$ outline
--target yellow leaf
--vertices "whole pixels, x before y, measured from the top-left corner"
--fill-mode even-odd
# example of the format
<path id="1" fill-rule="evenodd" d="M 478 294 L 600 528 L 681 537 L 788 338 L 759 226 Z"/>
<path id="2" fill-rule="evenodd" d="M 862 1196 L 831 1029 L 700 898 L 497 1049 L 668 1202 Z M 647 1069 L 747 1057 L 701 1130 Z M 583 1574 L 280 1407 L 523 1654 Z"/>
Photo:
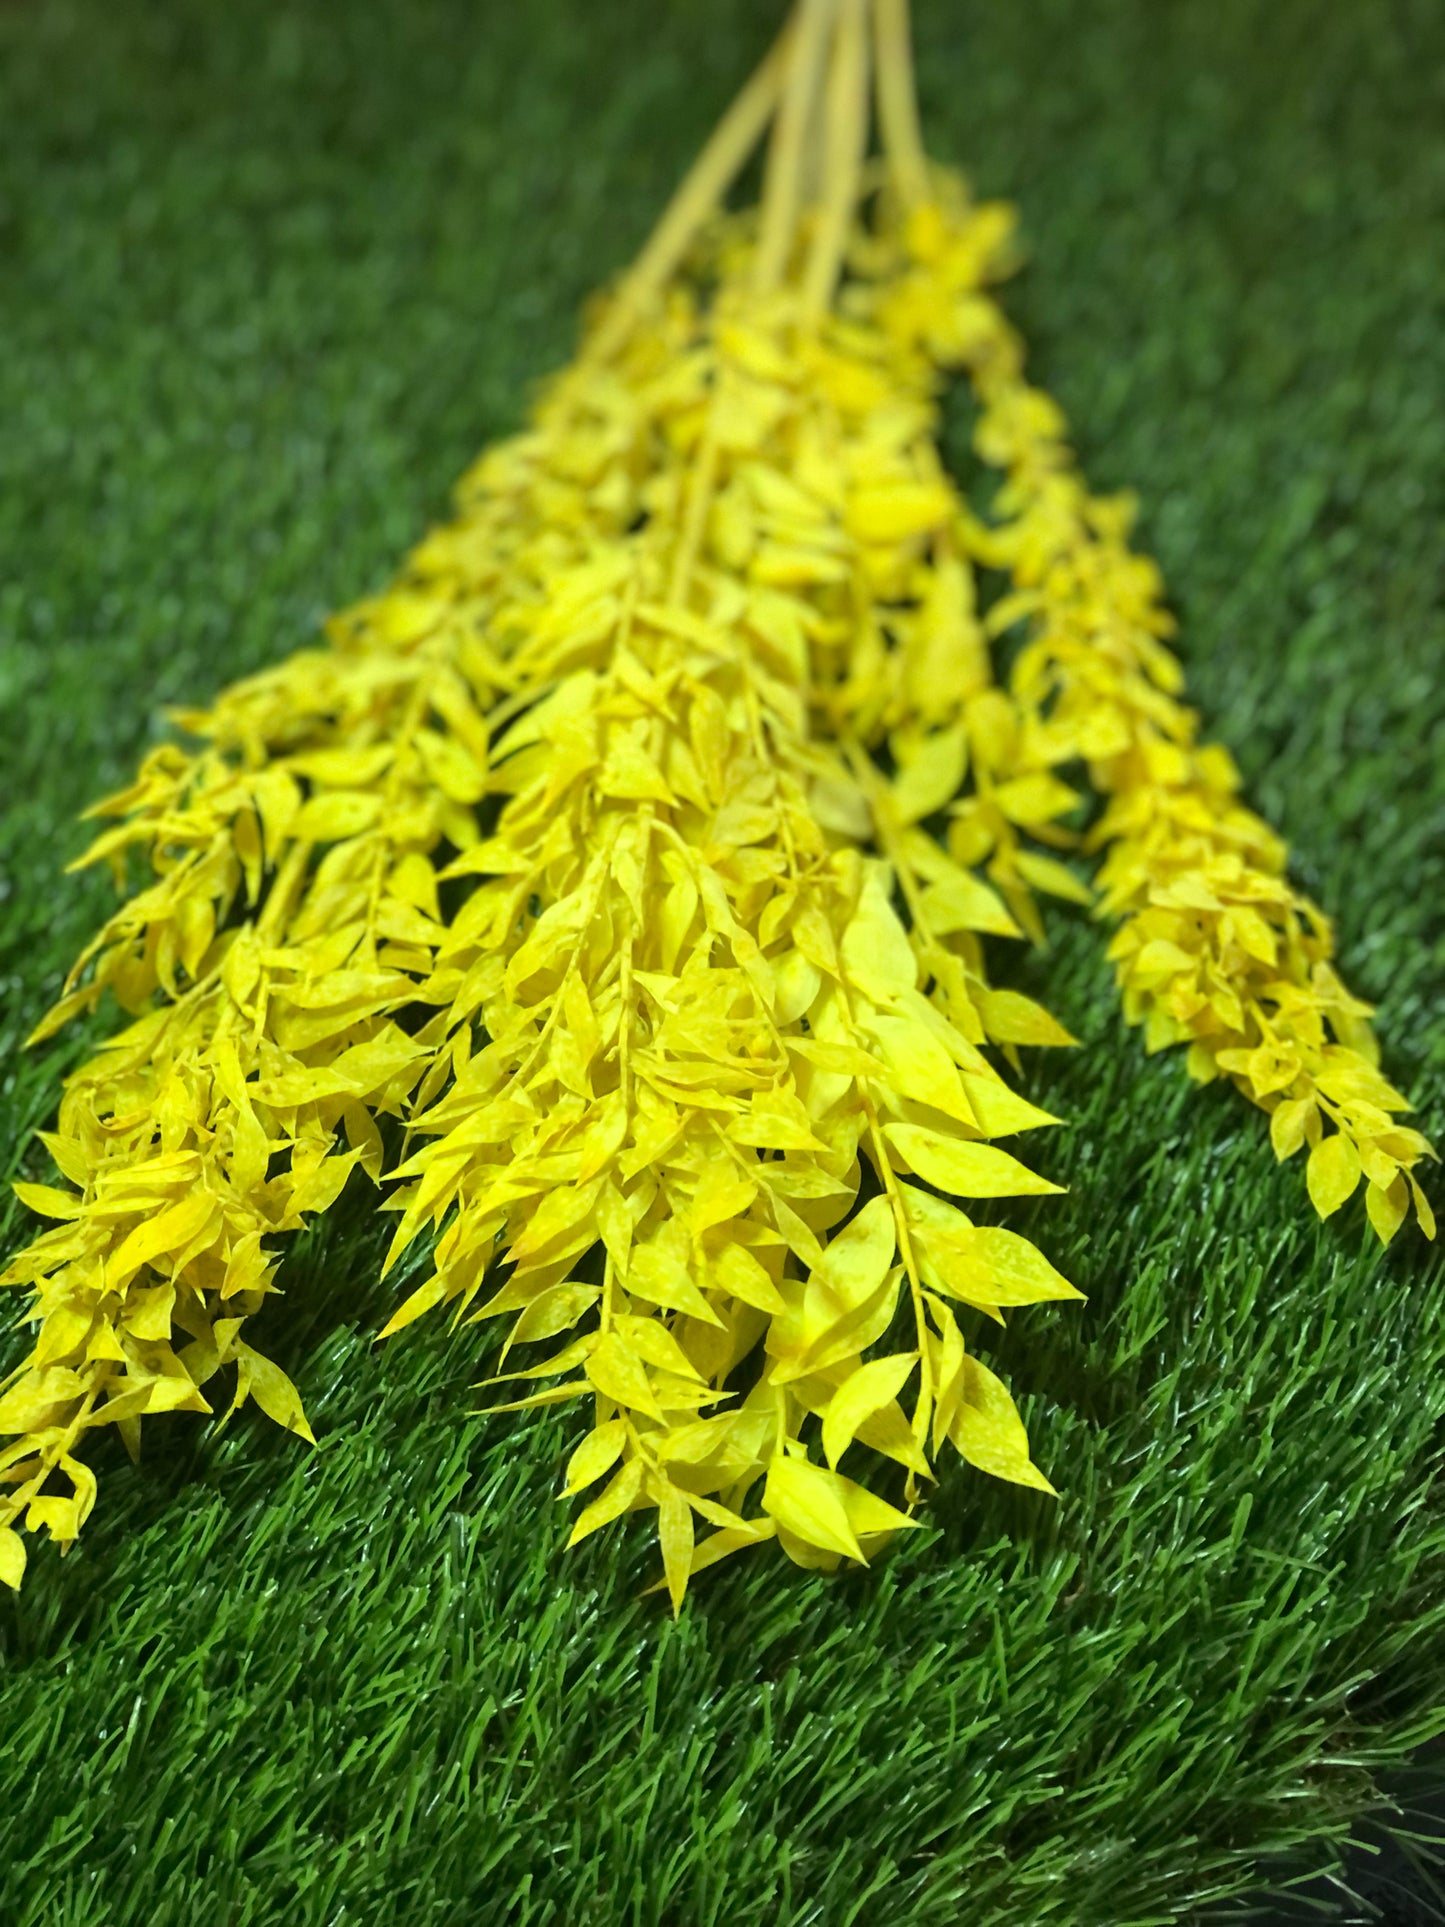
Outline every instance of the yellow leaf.
<path id="1" fill-rule="evenodd" d="M 922 898 L 924 920 L 933 935 L 941 936 L 963 930 L 1016 937 L 1022 934 L 1017 923 L 996 893 L 972 873 L 961 868 L 928 887 Z"/>
<path id="2" fill-rule="evenodd" d="M 728 1527 L 713 1533 L 694 1546 L 689 1564 L 689 1577 L 694 1576 L 736 1551 L 748 1546 L 762 1543 L 776 1535 L 776 1528 L 771 1518 L 748 1520 L 741 1526 Z M 665 1578 L 644 1589 L 645 1593 L 662 1590 L 668 1584 Z"/>
<path id="3" fill-rule="evenodd" d="M 917 963 L 906 931 L 889 901 L 883 867 L 875 863 L 868 866 L 858 909 L 844 932 L 841 949 L 843 967 L 850 982 L 878 1004 L 890 1004 L 897 993 L 913 989 L 917 980 Z M 801 937 L 801 921 L 794 932 Z"/>
<path id="4" fill-rule="evenodd" d="M 1064 1189 L 1036 1175 L 1016 1159 L 991 1145 L 953 1139 L 926 1127 L 903 1124 L 884 1125 L 884 1136 L 917 1175 L 951 1195 L 978 1198 L 1057 1193 Z"/>
<path id="5" fill-rule="evenodd" d="M 954 513 L 957 502 L 952 490 L 943 482 L 911 482 L 899 481 L 855 489 L 848 502 L 845 516 L 849 530 L 863 543 L 880 545 L 893 544 L 947 525 Z"/>
<path id="6" fill-rule="evenodd" d="M 238 1362 L 238 1385 L 235 1403 L 239 1407 L 247 1394 L 254 1397 L 261 1410 L 276 1423 L 294 1432 L 313 1445 L 317 1443 L 306 1418 L 299 1393 L 285 1373 L 271 1361 L 238 1340 L 234 1349 Z"/>
<path id="7" fill-rule="evenodd" d="M 625 1283 L 629 1291 L 651 1303 L 695 1317 L 714 1325 L 720 1322 L 691 1275 L 686 1261 L 671 1241 L 660 1236 L 632 1248 Z"/>
<path id="8" fill-rule="evenodd" d="M 830 1467 L 834 1467 L 852 1441 L 860 1424 L 895 1398 L 917 1362 L 918 1353 L 910 1352 L 888 1355 L 862 1365 L 839 1385 L 823 1413 L 822 1444 Z"/>
<path id="9" fill-rule="evenodd" d="M 1407 1181 L 1416 1210 L 1418 1219 L 1423 1235 L 1428 1239 L 1433 1240 L 1436 1234 L 1436 1222 L 1433 1210 L 1413 1175 L 1407 1174 Z"/>
<path id="10" fill-rule="evenodd" d="M 756 1181 L 741 1175 L 736 1166 L 715 1158 L 706 1165 L 698 1182 L 690 1215 L 691 1229 L 697 1237 L 712 1226 L 742 1214 L 757 1195 Z"/>
<path id="11" fill-rule="evenodd" d="M 62 1220 L 73 1220 L 81 1214 L 84 1202 L 80 1197 L 51 1186 L 17 1180 L 12 1186 L 14 1193 L 30 1210 L 43 1217 Z"/>
<path id="12" fill-rule="evenodd" d="M 926 1104 L 971 1125 L 977 1122 L 950 1054 L 934 1034 L 914 1019 L 898 1016 L 878 1016 L 867 1019 L 869 1031 L 877 1040 L 892 1089 L 900 1096 Z"/>
<path id="13" fill-rule="evenodd" d="M 82 1188 L 90 1181 L 91 1173 L 90 1160 L 83 1146 L 76 1140 L 57 1133 L 38 1131 L 37 1135 L 46 1147 L 61 1172 L 74 1184 Z"/>
<path id="14" fill-rule="evenodd" d="M 1031 851 L 1018 851 L 1014 858 L 1015 867 L 1026 883 L 1038 890 L 1089 907 L 1093 901 L 1093 894 L 1090 888 L 1061 862 Z"/>
<path id="15" fill-rule="evenodd" d="M 61 1469 L 72 1481 L 78 1524 L 82 1524 L 93 1509 L 98 1488 L 98 1483 L 95 1475 L 88 1466 L 69 1455 L 63 1455 L 61 1461 Z"/>
<path id="16" fill-rule="evenodd" d="M 815 1151 L 825 1148 L 810 1130 L 807 1114 L 798 1098 L 786 1090 L 766 1090 L 756 1094 L 747 1109 L 734 1118 L 727 1127 L 729 1137 L 735 1142 L 753 1148 L 807 1151 Z"/>
<path id="17" fill-rule="evenodd" d="M 860 1540 L 893 1533 L 901 1529 L 916 1529 L 920 1522 L 883 1500 L 863 1486 L 851 1480 L 841 1479 L 844 1506 L 850 1526 Z"/>
<path id="18" fill-rule="evenodd" d="M 1017 778 L 1000 784 L 993 792 L 991 800 L 1013 822 L 1026 826 L 1046 822 L 1070 809 L 1080 801 L 1078 794 L 1054 777 L 1040 774 Z"/>
<path id="19" fill-rule="evenodd" d="M 614 1520 L 632 1505 L 640 1493 L 644 1468 L 641 1460 L 633 1458 L 625 1464 L 597 1499 L 584 1509 L 574 1524 L 566 1544 L 569 1549 L 596 1530 Z"/>
<path id="20" fill-rule="evenodd" d="M 679 1614 L 691 1571 L 694 1537 L 692 1509 L 686 1496 L 670 1484 L 664 1484 L 658 1494 L 659 1534 L 666 1581 L 675 1617 Z"/>
<path id="21" fill-rule="evenodd" d="M 949 1307 L 930 1298 L 929 1307 L 941 1335 L 929 1341 L 934 1367 L 935 1402 L 932 1425 L 933 1448 L 936 1454 L 942 1440 L 948 1433 L 964 1397 L 966 1381 L 966 1354 L 962 1335 Z"/>
<path id="22" fill-rule="evenodd" d="M 844 1501 L 844 1482 L 836 1473 L 825 1470 L 805 1460 L 778 1454 L 770 1461 L 762 1502 L 764 1510 L 779 1526 L 811 1546 L 867 1564 L 851 1525 Z"/>
<path id="23" fill-rule="evenodd" d="M 671 1330 L 659 1318 L 621 1313 L 616 1319 L 614 1328 L 619 1339 L 634 1351 L 639 1358 L 658 1369 L 684 1378 L 697 1379 L 699 1374 Z"/>
<path id="24" fill-rule="evenodd" d="M 921 820 L 939 810 L 957 794 L 962 784 L 966 765 L 967 742 L 965 730 L 960 726 L 931 734 L 918 743 L 911 745 L 900 759 L 900 771 L 890 787 L 894 808 L 900 821 L 905 824 Z"/>
<path id="25" fill-rule="evenodd" d="M 1027 1435 L 1012 1399 L 1001 1379 L 971 1356 L 965 1360 L 965 1392 L 949 1435 L 967 1461 L 991 1475 L 1053 1494 L 1055 1490 L 1030 1459 Z"/>
<path id="26" fill-rule="evenodd" d="M 31 1501 L 26 1514 L 26 1527 L 32 1533 L 44 1528 L 48 1530 L 53 1540 L 64 1546 L 76 1537 L 80 1525 L 79 1508 L 75 1499 L 52 1495 L 41 1495 Z"/>
<path id="27" fill-rule="evenodd" d="M 0 1527 L 0 1580 L 17 1591 L 22 1583 L 27 1561 L 26 1549 L 23 1539 L 19 1533 L 8 1527 Z"/>
<path id="28" fill-rule="evenodd" d="M 142 1265 L 150 1264 L 190 1243 L 214 1214 L 219 1215 L 218 1200 L 208 1191 L 198 1188 L 177 1203 L 133 1228 L 107 1263 L 106 1284 L 113 1291 L 129 1280 Z"/>
<path id="29" fill-rule="evenodd" d="M 896 1232 L 890 1200 L 881 1194 L 873 1199 L 829 1242 L 809 1282 L 810 1295 L 815 1292 L 831 1319 L 860 1305 L 882 1286 L 895 1253 Z"/>
<path id="30" fill-rule="evenodd" d="M 1409 1195 L 1404 1177 L 1397 1174 L 1389 1186 L 1371 1183 L 1367 1191 L 1366 1206 L 1370 1221 L 1382 1243 L 1388 1245 L 1403 1221 L 1408 1209 Z"/>
<path id="31" fill-rule="evenodd" d="M 487 1414 L 512 1412 L 539 1408 L 566 1401 L 591 1392 L 593 1388 L 586 1380 L 548 1387 L 535 1393 L 513 1400 L 481 1408 L 482 1412 Z"/>
<path id="32" fill-rule="evenodd" d="M 1020 1235 L 1003 1227 L 975 1227 L 974 1238 L 978 1249 L 992 1271 L 991 1296 L 993 1302 L 1000 1305 L 1016 1305 L 1050 1300 L 1083 1299 L 1085 1295 L 1065 1279 L 1034 1245 Z"/>
<path id="33" fill-rule="evenodd" d="M 503 1348 L 499 1364 L 514 1344 L 540 1342 L 571 1328 L 600 1295 L 598 1286 L 567 1282 L 543 1291 L 521 1312 Z"/>
<path id="34" fill-rule="evenodd" d="M 175 1283 L 168 1280 L 157 1286 L 128 1292 L 121 1321 L 124 1328 L 132 1336 L 149 1341 L 164 1341 L 170 1338 L 172 1313 L 176 1296 Z"/>
<path id="35" fill-rule="evenodd" d="M 1019 993 L 1005 990 L 986 990 L 979 995 L 979 1010 L 988 1036 L 997 1042 L 1050 1046 L 1069 1046 L 1078 1042 L 1043 1007 Z"/>
<path id="36" fill-rule="evenodd" d="M 291 833 L 298 840 L 318 842 L 342 840 L 359 834 L 370 827 L 380 814 L 382 803 L 381 795 L 356 791 L 338 790 L 313 797 L 302 806 L 291 827 Z"/>
<path id="37" fill-rule="evenodd" d="M 743 1303 L 771 1316 L 776 1316 L 786 1312 L 786 1304 L 771 1276 L 759 1260 L 749 1251 L 739 1245 L 727 1245 L 713 1262 L 713 1276 L 719 1287 Z M 716 1315 L 709 1312 L 709 1316 L 715 1320 Z"/>
<path id="38" fill-rule="evenodd" d="M 618 1459 L 626 1443 L 626 1421 L 616 1417 L 597 1427 L 582 1440 L 568 1461 L 564 1496 L 573 1495 L 604 1475 Z"/>
<path id="39" fill-rule="evenodd" d="M 1306 1178 L 1309 1195 L 1319 1216 L 1324 1219 L 1341 1207 L 1357 1187 L 1361 1177 L 1360 1157 L 1353 1140 L 1340 1131 L 1320 1139 L 1309 1155 Z"/>
<path id="40" fill-rule="evenodd" d="M 589 1379 L 599 1392 L 624 1407 L 660 1419 L 662 1415 L 643 1365 L 636 1352 L 615 1333 L 609 1332 L 601 1338 L 587 1359 L 586 1370 Z"/>
<path id="41" fill-rule="evenodd" d="M 145 1394 L 144 1411 L 149 1414 L 181 1410 L 209 1413 L 212 1409 L 183 1367 L 178 1373 L 162 1373 L 141 1383 Z"/>
<path id="42" fill-rule="evenodd" d="M 1283 1101 L 1270 1114 L 1270 1138 L 1277 1160 L 1285 1161 L 1300 1149 L 1305 1140 L 1307 1123 L 1316 1108 L 1313 1096 Z"/>
<path id="43" fill-rule="evenodd" d="M 376 781 L 394 759 L 395 751 L 391 744 L 381 744 L 362 750 L 338 748 L 314 750 L 290 758 L 290 770 L 318 784 L 339 790 L 362 789 Z M 297 830 L 296 834 L 312 834 Z"/>
<path id="44" fill-rule="evenodd" d="M 85 1389 L 84 1379 L 71 1368 L 50 1366 L 26 1374 L 0 1398 L 0 1434 L 25 1434 L 46 1422 L 53 1407 L 81 1397 Z"/>
<path id="45" fill-rule="evenodd" d="M 964 1089 L 980 1130 L 989 1138 L 1060 1123 L 1060 1119 L 1029 1102 L 996 1076 L 964 1074 Z"/>

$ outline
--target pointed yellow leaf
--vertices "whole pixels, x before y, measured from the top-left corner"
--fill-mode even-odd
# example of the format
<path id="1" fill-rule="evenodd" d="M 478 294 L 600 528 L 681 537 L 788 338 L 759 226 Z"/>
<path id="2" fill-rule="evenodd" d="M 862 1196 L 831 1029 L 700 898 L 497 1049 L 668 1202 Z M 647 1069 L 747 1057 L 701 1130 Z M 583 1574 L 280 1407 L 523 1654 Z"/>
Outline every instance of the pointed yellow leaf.
<path id="1" fill-rule="evenodd" d="M 142 1265 L 150 1264 L 190 1243 L 214 1214 L 219 1224 L 219 1202 L 209 1191 L 198 1188 L 180 1201 L 134 1227 L 106 1263 L 106 1284 L 113 1291 L 129 1280 Z"/>
<path id="2" fill-rule="evenodd" d="M 1389 1186 L 1370 1183 L 1366 1197 L 1366 1208 L 1371 1223 L 1382 1243 L 1388 1245 L 1400 1227 L 1408 1210 L 1409 1196 L 1407 1186 L 1403 1176 L 1397 1174 Z"/>
<path id="3" fill-rule="evenodd" d="M 1324 1219 L 1340 1208 L 1356 1188 L 1361 1178 L 1360 1156 L 1353 1140 L 1342 1132 L 1335 1132 L 1319 1141 L 1311 1151 L 1306 1170 L 1306 1181 L 1311 1200 L 1319 1216 Z"/>
<path id="4" fill-rule="evenodd" d="M 378 1339 L 388 1338 L 440 1303 L 446 1294 L 446 1280 L 439 1275 L 435 1275 L 412 1293 L 393 1314 L 378 1335 Z"/>
<path id="5" fill-rule="evenodd" d="M 642 1362 L 635 1350 L 615 1333 L 609 1332 L 599 1340 L 587 1359 L 586 1370 L 589 1379 L 599 1392 L 624 1407 L 660 1419 L 662 1415 Z"/>
<path id="6" fill-rule="evenodd" d="M 1057 1193 L 1064 1189 L 1030 1171 L 1016 1159 L 991 1145 L 955 1139 L 921 1125 L 885 1124 L 884 1135 L 917 1175 L 951 1195 L 979 1198 Z"/>
<path id="7" fill-rule="evenodd" d="M 1015 867 L 1026 882 L 1035 889 L 1089 907 L 1093 901 L 1093 893 L 1089 886 L 1058 860 L 1030 851 L 1018 851 L 1014 858 Z"/>
<path id="8" fill-rule="evenodd" d="M 880 1498 L 865 1487 L 851 1480 L 841 1479 L 844 1506 L 850 1526 L 860 1540 L 918 1527 L 920 1522 Z"/>
<path id="9" fill-rule="evenodd" d="M 663 1484 L 658 1494 L 659 1534 L 665 1577 L 675 1617 L 679 1614 L 690 1574 L 694 1543 L 693 1510 L 686 1496 L 671 1484 Z"/>
<path id="10" fill-rule="evenodd" d="M 823 1414 L 822 1443 L 829 1466 L 833 1468 L 851 1443 L 859 1426 L 878 1410 L 895 1399 L 917 1362 L 918 1353 L 909 1352 L 888 1355 L 859 1366 L 835 1391 Z"/>
<path id="11" fill-rule="evenodd" d="M 778 1454 L 770 1462 L 762 1501 L 764 1509 L 778 1525 L 810 1546 L 866 1563 L 844 1504 L 844 1483 L 837 1473 L 826 1471 L 806 1460 Z"/>
<path id="12" fill-rule="evenodd" d="M 1016 937 L 1023 933 L 997 893 L 970 871 L 959 868 L 954 870 L 945 878 L 929 886 L 922 898 L 924 923 L 932 935 L 941 936 L 962 930 Z"/>
<path id="13" fill-rule="evenodd" d="M 11 1188 L 21 1202 L 38 1215 L 52 1219 L 72 1220 L 81 1215 L 84 1200 L 74 1194 L 65 1192 L 56 1187 L 23 1181 L 15 1181 Z"/>
<path id="14" fill-rule="evenodd" d="M 713 1277 L 719 1287 L 743 1303 L 771 1316 L 776 1316 L 786 1312 L 786 1304 L 768 1271 L 752 1253 L 740 1245 L 727 1245 L 713 1263 Z"/>
<path id="15" fill-rule="evenodd" d="M 506 1341 L 501 1360 L 514 1344 L 541 1342 L 571 1328 L 599 1298 L 601 1290 L 597 1286 L 568 1282 L 544 1290 L 523 1309 Z"/>
<path id="16" fill-rule="evenodd" d="M 991 989 L 981 993 L 978 1001 L 981 1016 L 988 1036 L 997 1042 L 1047 1046 L 1074 1046 L 1078 1041 L 1040 1005 L 1017 992 Z"/>
<path id="17" fill-rule="evenodd" d="M 634 1458 L 628 1461 L 615 1476 L 599 1497 L 586 1507 L 576 1520 L 566 1544 L 569 1549 L 598 1529 L 614 1520 L 632 1505 L 640 1493 L 644 1468 L 642 1460 Z"/>
<path id="18" fill-rule="evenodd" d="M 989 1266 L 992 1274 L 990 1296 L 997 1305 L 1018 1305 L 1048 1300 L 1083 1299 L 1085 1295 L 1065 1279 L 1034 1245 L 1020 1235 L 1001 1227 L 979 1226 L 974 1229 L 975 1246 Z"/>
<path id="19" fill-rule="evenodd" d="M 586 1436 L 571 1455 L 566 1470 L 565 1497 L 574 1494 L 604 1475 L 620 1456 L 626 1443 L 627 1428 L 625 1420 L 618 1418 L 603 1423 Z"/>
<path id="20" fill-rule="evenodd" d="M 484 1414 L 505 1413 L 539 1408 L 563 1402 L 591 1392 L 593 1387 L 584 1380 L 549 1387 L 517 1399 L 480 1408 Z"/>
<path id="21" fill-rule="evenodd" d="M 17 1591 L 22 1583 L 27 1561 L 26 1548 L 22 1536 L 10 1527 L 0 1527 L 0 1580 Z"/>
<path id="22" fill-rule="evenodd" d="M 317 1443 L 307 1421 L 299 1392 L 284 1372 L 270 1360 L 238 1340 L 234 1349 L 239 1365 L 239 1379 L 236 1403 L 240 1404 L 244 1396 L 242 1384 L 264 1413 L 276 1423 L 296 1433 L 313 1446 Z"/>
<path id="23" fill-rule="evenodd" d="M 1299 1150 L 1305 1140 L 1308 1120 L 1315 1111 L 1315 1101 L 1312 1095 L 1298 1099 L 1286 1100 L 1277 1105 L 1270 1115 L 1270 1138 L 1277 1160 L 1283 1162 Z"/>
<path id="24" fill-rule="evenodd" d="M 976 1358 L 966 1358 L 964 1398 L 948 1434 L 967 1461 L 991 1475 L 1051 1493 L 1055 1490 L 1030 1459 L 1027 1435 L 1012 1399 L 1002 1381 Z"/>

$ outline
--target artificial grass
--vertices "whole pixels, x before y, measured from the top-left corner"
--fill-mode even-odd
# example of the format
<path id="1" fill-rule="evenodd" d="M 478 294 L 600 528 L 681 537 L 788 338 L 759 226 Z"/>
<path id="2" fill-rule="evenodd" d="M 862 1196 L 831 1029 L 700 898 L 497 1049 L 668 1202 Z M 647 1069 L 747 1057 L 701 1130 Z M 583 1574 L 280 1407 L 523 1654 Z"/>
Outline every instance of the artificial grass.
<path id="1" fill-rule="evenodd" d="M 315 1454 L 250 1411 L 224 1433 L 188 1417 L 154 1423 L 138 1470 L 107 1441 L 99 1507 L 68 1559 L 40 1551 L 18 1602 L 0 1601 L 7 1734 L 0 1758 L 0 1919 L 17 1927 L 366 1922 L 891 1923 L 1124 1927 L 1230 1913 L 1226 1896 L 1327 1857 L 1391 1765 L 1445 1725 L 1445 1512 L 1435 1487 L 1445 1395 L 1439 1263 L 1413 1232 L 1382 1256 L 1356 1209 L 1318 1226 L 1295 1167 L 1274 1168 L 1261 1118 L 1225 1091 L 1192 1092 L 1175 1056 L 1148 1061 L 1117 1015 L 1099 933 L 1058 915 L 1054 950 L 1009 967 L 1084 1039 L 1079 1053 L 1030 1056 L 1028 1095 L 1071 1120 L 1042 1154 L 1068 1192 L 1017 1217 L 1091 1300 L 1019 1314 L 989 1352 L 1022 1398 L 1057 1504 L 953 1468 L 920 1531 L 873 1573 L 826 1581 L 761 1555 L 700 1580 L 677 1625 L 642 1587 L 654 1555 L 626 1525 L 566 1556 L 555 1492 L 567 1420 L 477 1416 L 478 1338 L 424 1323 L 380 1350 L 370 1339 L 406 1281 L 374 1282 L 386 1234 L 361 1183 L 295 1251 L 259 1342 L 299 1381 L 321 1444 Z M 477 445 L 517 423 L 529 383 L 567 355 L 577 300 L 626 258 L 777 17 L 761 0 L 557 0 L 485 11 L 454 0 L 20 2 L 0 8 L 0 954 L 0 1156 L 9 1175 L 44 1169 L 30 1138 L 95 1028 L 23 1056 L 18 1047 L 108 900 L 101 879 L 59 875 L 85 840 L 75 810 L 127 776 L 167 701 L 193 700 L 310 639 L 317 615 L 381 582 Z M 1386 1061 L 1440 1139 L 1445 785 L 1441 518 L 1445 449 L 1443 18 L 1429 5 L 1045 0 L 1026 10 L 918 1 L 921 82 L 930 144 L 1021 204 L 1037 261 L 1009 298 L 1099 486 L 1134 485 L 1181 615 L 1192 689 L 1339 925 L 1346 974 L 1383 1008 Z M 955 402 L 948 449 L 967 473 L 967 408 Z"/>

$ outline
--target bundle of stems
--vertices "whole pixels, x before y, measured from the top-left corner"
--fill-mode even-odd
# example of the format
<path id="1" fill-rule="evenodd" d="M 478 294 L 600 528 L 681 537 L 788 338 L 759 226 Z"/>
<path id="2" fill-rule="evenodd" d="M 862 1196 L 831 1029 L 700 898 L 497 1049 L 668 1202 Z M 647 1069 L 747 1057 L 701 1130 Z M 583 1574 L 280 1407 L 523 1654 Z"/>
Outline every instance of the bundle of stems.
<path id="1" fill-rule="evenodd" d="M 114 1422 L 135 1452 L 143 1414 L 210 1407 L 201 1388 L 234 1364 L 235 1395 L 310 1438 L 297 1389 L 239 1333 L 275 1288 L 275 1239 L 329 1206 L 358 1164 L 400 1215 L 387 1264 L 425 1235 L 433 1264 L 382 1335 L 441 1305 L 470 1321 L 507 1317 L 496 1410 L 585 1400 L 593 1420 L 568 1462 L 565 1494 L 588 1493 L 572 1541 L 632 1509 L 654 1511 L 674 1611 L 695 1572 L 768 1537 L 804 1566 L 869 1558 L 912 1519 L 946 1444 L 977 1469 L 1048 1491 L 1009 1393 L 972 1349 L 970 1318 L 1079 1294 L 1021 1235 L 960 1205 L 1058 1189 L 992 1140 L 1056 1123 L 1012 1088 L 1020 1046 L 1073 1041 L 1037 1003 L 988 983 L 983 938 L 1044 934 L 1037 893 L 1092 901 L 1066 852 L 1080 795 L 1057 772 L 1079 762 L 1110 803 L 1091 835 L 1128 1010 L 1156 1045 L 1188 1037 L 1192 1072 L 1228 1075 L 1268 1108 L 1280 1156 L 1310 1141 L 1310 1193 L 1323 1213 L 1365 1176 L 1372 1223 L 1392 1235 L 1428 1146 L 1393 1117 L 1405 1104 L 1377 1072 L 1365 1014 L 1330 969 L 1328 925 L 1285 881 L 1281 845 L 1240 803 L 1226 753 L 1196 746 L 1152 566 L 1126 550 L 1127 507 L 1089 497 L 987 285 L 1012 267 L 1011 216 L 924 159 L 902 0 L 803 0 L 522 433 L 485 453 L 389 590 L 332 621 L 329 642 L 177 719 L 197 747 L 155 750 L 86 858 L 152 872 L 82 957 L 42 1035 L 110 993 L 136 1021 L 69 1081 L 49 1148 L 70 1186 L 21 1185 L 24 1202 L 57 1221 L 2 1276 L 30 1288 L 36 1343 L 0 1398 L 0 1575 L 20 1583 L 26 1527 L 70 1544 L 95 1498 L 81 1437 Z M 938 458 L 937 392 L 960 366 L 980 392 L 979 453 L 1006 471 L 994 526 L 970 514 Z M 1019 620 L 1034 628 L 1005 685 L 994 679 L 989 640 Z M 727 212 L 730 186 L 766 137 L 760 206 Z M 1016 589 L 981 617 L 976 568 L 1010 570 Z"/>

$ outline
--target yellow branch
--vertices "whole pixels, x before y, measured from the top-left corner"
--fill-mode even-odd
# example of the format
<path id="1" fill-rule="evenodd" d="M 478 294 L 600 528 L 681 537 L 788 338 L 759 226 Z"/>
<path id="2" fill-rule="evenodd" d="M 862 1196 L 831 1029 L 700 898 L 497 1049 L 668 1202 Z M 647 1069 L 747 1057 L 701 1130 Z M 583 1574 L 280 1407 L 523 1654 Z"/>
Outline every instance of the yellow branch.
<path id="1" fill-rule="evenodd" d="M 880 128 L 895 187 L 906 208 L 926 201 L 929 195 L 928 165 L 923 145 L 917 107 L 910 32 L 908 0 L 873 0 L 877 59 L 877 99 Z"/>
<path id="2" fill-rule="evenodd" d="M 584 350 L 583 361 L 593 365 L 611 358 L 675 272 L 700 228 L 712 215 L 763 134 L 781 96 L 795 29 L 791 21 L 725 114 L 665 210 L 656 228 L 624 279 L 605 321 Z"/>
<path id="3" fill-rule="evenodd" d="M 760 294 L 772 293 L 785 274 L 800 211 L 803 163 L 813 103 L 827 55 L 836 13 L 837 0 L 801 0 L 788 62 L 788 76 L 773 133 L 764 188 L 758 248 L 754 266 L 754 288 Z"/>
<path id="4" fill-rule="evenodd" d="M 803 282 L 804 310 L 816 318 L 831 306 L 856 206 L 869 126 L 865 16 L 866 0 L 842 0 L 842 18 L 834 50 L 828 86 L 825 153 L 826 183 L 820 217 L 813 236 Z"/>

